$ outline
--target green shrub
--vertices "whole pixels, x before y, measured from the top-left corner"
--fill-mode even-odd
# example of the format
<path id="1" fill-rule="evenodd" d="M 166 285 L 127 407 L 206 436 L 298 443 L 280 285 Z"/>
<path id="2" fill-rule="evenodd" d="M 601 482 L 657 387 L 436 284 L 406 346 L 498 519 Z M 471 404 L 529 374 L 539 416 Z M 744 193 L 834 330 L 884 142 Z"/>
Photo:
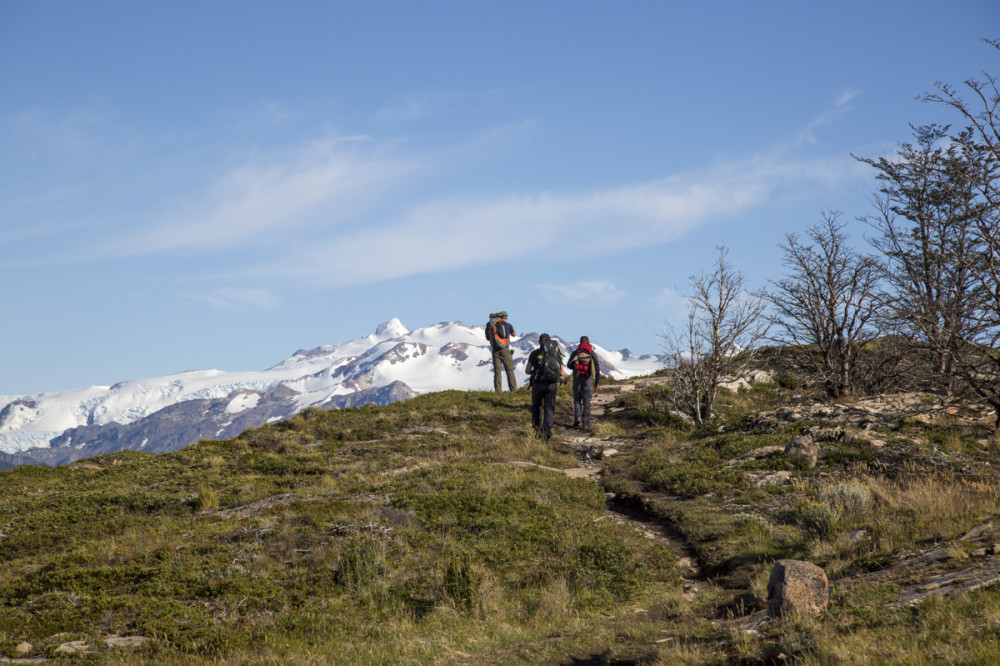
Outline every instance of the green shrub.
<path id="1" fill-rule="evenodd" d="M 479 604 L 480 588 L 482 581 L 482 571 L 475 565 L 473 556 L 470 551 L 463 549 L 448 556 L 443 577 L 444 592 L 447 596 L 458 608 L 468 611 L 472 610 Z"/>
<path id="2" fill-rule="evenodd" d="M 802 387 L 802 383 L 799 377 L 789 372 L 781 372 L 774 375 L 773 379 L 778 386 L 787 390 L 796 390 Z"/>
<path id="3" fill-rule="evenodd" d="M 821 499 L 805 498 L 797 508 L 796 513 L 798 524 L 806 531 L 817 536 L 824 537 L 833 534 L 839 526 L 841 518 L 841 512 L 839 508 Z"/>
<path id="4" fill-rule="evenodd" d="M 819 495 L 821 502 L 835 508 L 846 518 L 855 518 L 865 516 L 871 511 L 872 497 L 870 490 L 862 483 L 854 479 L 840 482 L 822 489 Z"/>
<path id="5" fill-rule="evenodd" d="M 774 531 L 773 525 L 763 516 L 756 514 L 741 513 L 735 515 L 732 520 L 734 528 L 748 536 L 760 538 L 770 538 Z"/>

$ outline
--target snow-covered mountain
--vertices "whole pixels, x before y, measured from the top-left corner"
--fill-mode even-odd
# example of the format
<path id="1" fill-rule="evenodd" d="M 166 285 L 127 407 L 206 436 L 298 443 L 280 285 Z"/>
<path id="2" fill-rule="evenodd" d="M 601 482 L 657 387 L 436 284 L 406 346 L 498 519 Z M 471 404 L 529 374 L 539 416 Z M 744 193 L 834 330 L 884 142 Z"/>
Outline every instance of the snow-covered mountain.
<path id="1" fill-rule="evenodd" d="M 109 451 L 131 449 L 159 452 L 179 449 L 200 438 L 230 438 L 250 427 L 287 418 L 312 405 L 327 409 L 366 404 L 386 404 L 422 393 L 446 389 L 485 390 L 492 389 L 492 359 L 483 328 L 452 321 L 410 331 L 397 318 L 380 325 L 374 334 L 349 342 L 300 351 L 268 370 L 244 372 L 201 370 L 89 388 L 27 396 L 0 396 L 0 469 L 27 463 L 60 464 Z M 594 346 L 604 374 L 620 379 L 652 372 L 666 365 L 664 356 L 633 356 L 628 350 L 610 351 Z M 528 334 L 512 341 L 518 382 L 524 384 L 526 356 L 537 346 L 538 334 Z M 570 346 L 556 337 L 566 352 Z"/>

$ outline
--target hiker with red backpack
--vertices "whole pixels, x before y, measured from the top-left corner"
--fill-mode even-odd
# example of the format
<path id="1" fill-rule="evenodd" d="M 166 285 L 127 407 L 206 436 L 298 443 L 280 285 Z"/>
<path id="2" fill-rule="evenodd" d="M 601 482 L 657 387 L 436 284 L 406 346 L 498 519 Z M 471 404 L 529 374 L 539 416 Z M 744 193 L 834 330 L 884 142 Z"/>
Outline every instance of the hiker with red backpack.
<path id="1" fill-rule="evenodd" d="M 544 332 L 539 337 L 540 346 L 529 355 L 526 369 L 532 389 L 532 424 L 536 433 L 548 440 L 551 436 L 554 419 L 555 403 L 559 380 L 564 374 L 561 351 L 557 342 Z"/>
<path id="2" fill-rule="evenodd" d="M 497 393 L 502 391 L 502 383 L 501 366 L 506 372 L 508 388 L 512 393 L 518 389 L 514 372 L 513 356 L 509 341 L 517 334 L 510 323 L 508 323 L 506 310 L 489 314 L 489 320 L 486 326 L 486 338 L 491 344 L 494 373 L 494 389 Z"/>
<path id="3" fill-rule="evenodd" d="M 598 385 L 600 376 L 600 371 L 598 359 L 593 350 L 588 337 L 584 335 L 580 339 L 580 345 L 570 354 L 567 365 L 572 371 L 573 377 L 573 395 L 574 417 L 573 427 L 583 427 L 587 429 L 590 425 L 592 396 Z"/>

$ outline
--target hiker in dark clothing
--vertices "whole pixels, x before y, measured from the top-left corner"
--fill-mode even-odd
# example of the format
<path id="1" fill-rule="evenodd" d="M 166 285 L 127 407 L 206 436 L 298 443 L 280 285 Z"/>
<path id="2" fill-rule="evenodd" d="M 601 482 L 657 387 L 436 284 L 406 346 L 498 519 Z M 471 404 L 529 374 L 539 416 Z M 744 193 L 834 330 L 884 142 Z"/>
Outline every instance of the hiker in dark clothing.
<path id="1" fill-rule="evenodd" d="M 557 342 L 544 332 L 539 338 L 540 347 L 532 352 L 529 356 L 526 368 L 532 388 L 532 424 L 536 432 L 547 440 L 551 438 L 556 397 L 559 380 L 564 374 L 562 355 Z"/>
<path id="2" fill-rule="evenodd" d="M 592 396 L 599 383 L 600 373 L 599 361 L 592 348 L 588 336 L 581 336 L 579 347 L 570 354 L 567 364 L 573 374 L 573 385 L 574 427 L 582 426 L 587 429 L 590 425 Z"/>
<path id="3" fill-rule="evenodd" d="M 518 390 L 514 370 L 513 355 L 509 345 L 511 338 L 517 335 L 511 324 L 507 323 L 507 311 L 501 311 L 497 313 L 490 314 L 490 319 L 486 327 L 486 338 L 491 344 L 494 373 L 494 389 L 497 393 L 502 391 L 502 382 L 501 365 L 506 372 L 508 388 L 512 392 Z"/>

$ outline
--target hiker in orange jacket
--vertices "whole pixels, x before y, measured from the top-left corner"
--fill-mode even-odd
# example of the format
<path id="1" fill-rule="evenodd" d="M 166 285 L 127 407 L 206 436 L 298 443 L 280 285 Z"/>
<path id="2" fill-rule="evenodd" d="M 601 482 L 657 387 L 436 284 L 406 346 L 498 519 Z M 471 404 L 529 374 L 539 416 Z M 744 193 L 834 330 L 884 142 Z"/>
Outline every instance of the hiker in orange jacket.
<path id="1" fill-rule="evenodd" d="M 502 384 L 501 365 L 506 372 L 508 387 L 511 392 L 517 391 L 517 386 L 514 371 L 513 355 L 509 345 L 511 340 L 516 334 L 512 325 L 508 323 L 506 310 L 491 314 L 485 331 L 486 337 L 491 344 L 494 373 L 494 389 L 497 393 L 502 391 Z"/>

